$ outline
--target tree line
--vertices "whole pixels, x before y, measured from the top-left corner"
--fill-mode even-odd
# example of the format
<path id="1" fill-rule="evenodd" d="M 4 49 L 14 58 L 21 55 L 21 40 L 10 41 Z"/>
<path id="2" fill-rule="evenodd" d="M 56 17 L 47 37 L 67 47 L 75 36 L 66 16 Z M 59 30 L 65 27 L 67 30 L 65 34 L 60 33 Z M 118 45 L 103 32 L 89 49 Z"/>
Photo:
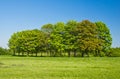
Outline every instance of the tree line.
<path id="1" fill-rule="evenodd" d="M 8 45 L 10 49 L 13 53 L 13 55 L 20 55 L 35 56 L 39 56 L 37 55 L 44 56 L 76 56 L 74 57 L 79 56 L 83 57 L 86 56 L 109 56 L 112 42 L 112 39 L 109 28 L 107 27 L 105 23 L 101 22 L 92 22 L 88 20 L 84 20 L 80 22 L 74 21 L 75 20 L 71 20 L 66 23 L 62 22 L 58 22 L 55 24 L 46 24 L 42 26 L 40 30 L 39 29 L 27 30 L 16 32 L 12 35 L 8 42 Z"/>

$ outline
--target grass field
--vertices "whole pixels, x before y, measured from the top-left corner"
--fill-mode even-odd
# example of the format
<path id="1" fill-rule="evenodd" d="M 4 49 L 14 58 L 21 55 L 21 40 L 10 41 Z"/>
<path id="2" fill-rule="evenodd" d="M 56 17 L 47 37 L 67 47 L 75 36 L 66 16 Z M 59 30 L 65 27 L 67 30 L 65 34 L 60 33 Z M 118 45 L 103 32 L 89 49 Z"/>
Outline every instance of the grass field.
<path id="1" fill-rule="evenodd" d="M 118 57 L 108 57 L 110 58 L 104 57 L 87 57 L 83 58 L 79 57 L 73 58 L 75 57 L 20 57 L 4 56 L 0 56 L 0 79 L 120 79 L 120 58 Z"/>

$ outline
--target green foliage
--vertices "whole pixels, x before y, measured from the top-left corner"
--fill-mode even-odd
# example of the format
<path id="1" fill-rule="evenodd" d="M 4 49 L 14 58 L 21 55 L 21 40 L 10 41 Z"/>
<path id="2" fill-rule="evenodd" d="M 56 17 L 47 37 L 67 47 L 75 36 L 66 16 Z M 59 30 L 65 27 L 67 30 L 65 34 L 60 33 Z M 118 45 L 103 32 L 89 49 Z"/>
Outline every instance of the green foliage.
<path id="1" fill-rule="evenodd" d="M 100 39 L 101 40 L 99 45 L 103 47 L 102 48 L 100 51 L 106 52 L 106 53 L 110 50 L 112 42 L 112 39 L 109 28 L 106 26 L 107 25 L 102 22 L 97 22 L 95 23 L 98 29 L 97 28 L 98 34 L 98 39 Z"/>
<path id="2" fill-rule="evenodd" d="M 70 56 L 70 51 L 74 52 L 74 56 L 76 56 L 76 51 L 78 46 L 76 44 L 76 35 L 75 28 L 76 28 L 78 23 L 77 22 L 77 21 L 72 20 L 70 21 L 69 21 L 66 23 L 64 35 L 64 39 L 65 49 L 68 53 L 68 56 Z"/>
<path id="3" fill-rule="evenodd" d="M 10 55 L 11 54 L 9 50 L 4 48 L 0 47 L 0 55 Z"/>
<path id="4" fill-rule="evenodd" d="M 29 53 L 37 53 L 41 50 L 42 50 L 43 45 L 44 47 L 44 40 L 45 40 L 43 32 L 40 31 L 40 30 L 34 29 L 36 30 L 27 30 L 15 33 L 12 35 L 10 40 L 9 41 L 9 46 L 11 49 L 12 50 L 15 52 L 20 53 L 21 51 L 24 55 L 24 52 L 27 52 L 27 55 L 29 55 Z"/>
<path id="5" fill-rule="evenodd" d="M 120 48 L 116 47 L 118 48 L 111 48 L 111 50 L 108 54 L 109 56 L 114 57 L 120 57 Z"/>
<path id="6" fill-rule="evenodd" d="M 61 22 L 59 22 L 55 24 L 53 28 L 53 30 L 50 35 L 50 38 L 49 43 L 51 47 L 50 47 L 53 51 L 54 52 L 56 53 L 52 56 L 62 55 L 61 54 L 61 52 L 64 51 L 63 37 L 65 24 Z"/>
<path id="7" fill-rule="evenodd" d="M 96 36 L 97 36 L 97 31 L 96 30 L 97 28 L 95 24 L 87 20 L 85 20 L 79 23 L 78 24 L 77 29 L 76 27 L 77 37 L 77 41 L 79 49 L 81 49 L 82 56 L 84 56 L 84 54 L 87 54 L 89 57 L 89 53 L 95 51 L 97 47 L 98 42 L 97 44 L 98 40 Z"/>
<path id="8" fill-rule="evenodd" d="M 46 32 L 44 33 L 50 34 L 53 30 L 53 25 L 51 24 L 46 24 L 41 27 L 41 31 Z"/>
<path id="9" fill-rule="evenodd" d="M 16 52 L 20 54 L 21 53 L 27 53 L 28 56 L 30 52 L 31 54 L 36 53 L 36 57 L 37 55 L 37 53 L 40 52 L 42 57 L 42 55 L 43 51 L 45 55 L 45 53 L 49 56 L 86 56 L 108 56 L 108 54 L 110 50 L 112 42 L 112 39 L 109 28 L 102 22 L 96 22 L 94 23 L 88 20 L 83 20 L 82 22 L 78 22 L 73 20 L 71 20 L 66 23 L 60 22 L 55 23 L 57 24 L 46 24 L 41 27 L 41 30 L 27 30 L 15 33 L 12 35 L 9 41 L 9 45 L 10 49 L 14 52 L 14 55 Z"/>

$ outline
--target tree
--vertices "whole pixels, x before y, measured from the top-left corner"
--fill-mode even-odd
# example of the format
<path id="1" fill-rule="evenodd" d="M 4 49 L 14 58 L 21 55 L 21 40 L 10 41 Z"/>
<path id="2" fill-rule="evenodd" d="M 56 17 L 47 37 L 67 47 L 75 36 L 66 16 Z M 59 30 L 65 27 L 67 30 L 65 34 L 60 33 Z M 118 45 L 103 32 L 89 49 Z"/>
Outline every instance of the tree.
<path id="1" fill-rule="evenodd" d="M 8 42 L 10 43 L 8 45 L 10 49 L 13 53 L 14 56 L 15 54 L 17 50 L 16 51 L 18 44 L 17 40 L 18 42 L 18 37 L 20 33 L 21 32 L 16 32 L 18 33 L 13 33 L 13 34 L 9 40 Z"/>
<path id="2" fill-rule="evenodd" d="M 53 30 L 54 25 L 52 24 L 46 24 L 41 27 L 41 31 L 43 32 L 45 37 L 44 46 L 42 46 L 44 52 L 47 52 L 48 56 L 50 51 L 51 53 L 51 49 L 50 46 L 51 48 L 50 44 L 49 40 L 50 42 L 50 37 L 51 33 Z"/>
<path id="3" fill-rule="evenodd" d="M 41 30 L 34 29 L 36 30 L 27 30 L 15 33 L 12 35 L 9 41 L 9 47 L 13 50 L 19 53 L 19 55 L 22 51 L 22 53 L 27 52 L 28 57 L 29 55 L 29 53 L 36 53 L 36 57 L 38 52 L 39 52 L 40 48 L 42 49 L 41 46 L 42 48 L 45 39 L 44 38 L 43 32 L 39 31 Z"/>
<path id="4" fill-rule="evenodd" d="M 100 22 L 94 22 L 96 23 L 91 22 L 88 20 L 83 20 L 82 22 L 78 22 L 73 20 L 71 20 L 66 23 L 60 22 L 55 23 L 57 24 L 46 24 L 41 27 L 41 30 L 36 29 L 32 30 L 26 30 L 19 32 L 14 33 L 11 37 L 9 41 L 9 45 L 10 49 L 14 52 L 14 56 L 16 51 L 17 52 L 19 56 L 22 51 L 22 55 L 25 53 L 27 53 L 28 56 L 30 52 L 31 54 L 35 53 L 37 57 L 37 53 L 40 52 L 41 52 L 41 57 L 43 52 L 47 53 L 47 55 L 54 56 L 63 56 L 63 52 L 65 56 L 67 52 L 68 56 L 74 56 L 81 55 L 82 57 L 85 56 L 102 56 L 109 55 L 110 50 L 112 42 L 112 38 L 110 32 L 110 31 L 106 25 L 104 23 Z"/>
<path id="5" fill-rule="evenodd" d="M 101 50 L 98 50 L 104 52 L 106 55 L 108 53 L 111 47 L 112 41 L 112 39 L 109 28 L 106 26 L 107 25 L 102 22 L 95 22 L 95 23 L 97 27 L 98 35 L 98 39 L 101 40 L 100 46 L 101 44 Z"/>
<path id="6" fill-rule="evenodd" d="M 97 35 L 97 30 L 96 32 L 97 28 L 96 25 L 93 23 L 87 20 L 85 20 L 79 23 L 78 24 L 75 30 L 77 33 L 77 44 L 82 54 L 82 58 L 86 53 L 89 57 L 89 53 L 94 51 L 96 48 L 98 43 L 96 42 L 98 42 Z"/>
<path id="7" fill-rule="evenodd" d="M 46 24 L 41 27 L 41 31 L 43 31 L 43 32 L 48 34 L 49 35 L 53 30 L 53 25 L 51 24 Z"/>
<path id="8" fill-rule="evenodd" d="M 63 54 L 61 54 L 64 49 L 63 38 L 64 30 L 65 24 L 61 22 L 59 22 L 54 25 L 52 33 L 51 33 L 49 42 L 52 50 L 53 50 L 54 54 L 54 56 L 59 55 L 61 56 Z"/>
<path id="9" fill-rule="evenodd" d="M 77 25 L 77 21 L 71 20 L 67 22 L 65 28 L 64 37 L 63 41 L 64 39 L 65 49 L 68 53 L 69 58 L 72 51 L 73 53 L 74 51 L 74 56 L 76 56 L 76 52 L 77 48 L 75 42 L 76 44 L 76 32 L 74 31 Z"/>
<path id="10" fill-rule="evenodd" d="M 0 55 L 10 55 L 10 52 L 8 51 L 9 50 L 1 47 L 0 48 Z"/>

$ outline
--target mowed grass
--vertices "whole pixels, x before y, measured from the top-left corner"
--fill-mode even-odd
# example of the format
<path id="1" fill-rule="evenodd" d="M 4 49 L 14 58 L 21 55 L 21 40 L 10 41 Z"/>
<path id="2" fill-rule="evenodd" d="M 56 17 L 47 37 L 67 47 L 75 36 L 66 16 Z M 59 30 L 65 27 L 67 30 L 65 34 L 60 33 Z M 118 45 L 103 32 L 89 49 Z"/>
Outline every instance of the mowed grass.
<path id="1" fill-rule="evenodd" d="M 78 57 L 43 57 L 22 57 L 4 56 L 0 56 L 0 79 L 120 79 L 120 58 L 118 57 L 84 57 L 86 58 Z"/>

